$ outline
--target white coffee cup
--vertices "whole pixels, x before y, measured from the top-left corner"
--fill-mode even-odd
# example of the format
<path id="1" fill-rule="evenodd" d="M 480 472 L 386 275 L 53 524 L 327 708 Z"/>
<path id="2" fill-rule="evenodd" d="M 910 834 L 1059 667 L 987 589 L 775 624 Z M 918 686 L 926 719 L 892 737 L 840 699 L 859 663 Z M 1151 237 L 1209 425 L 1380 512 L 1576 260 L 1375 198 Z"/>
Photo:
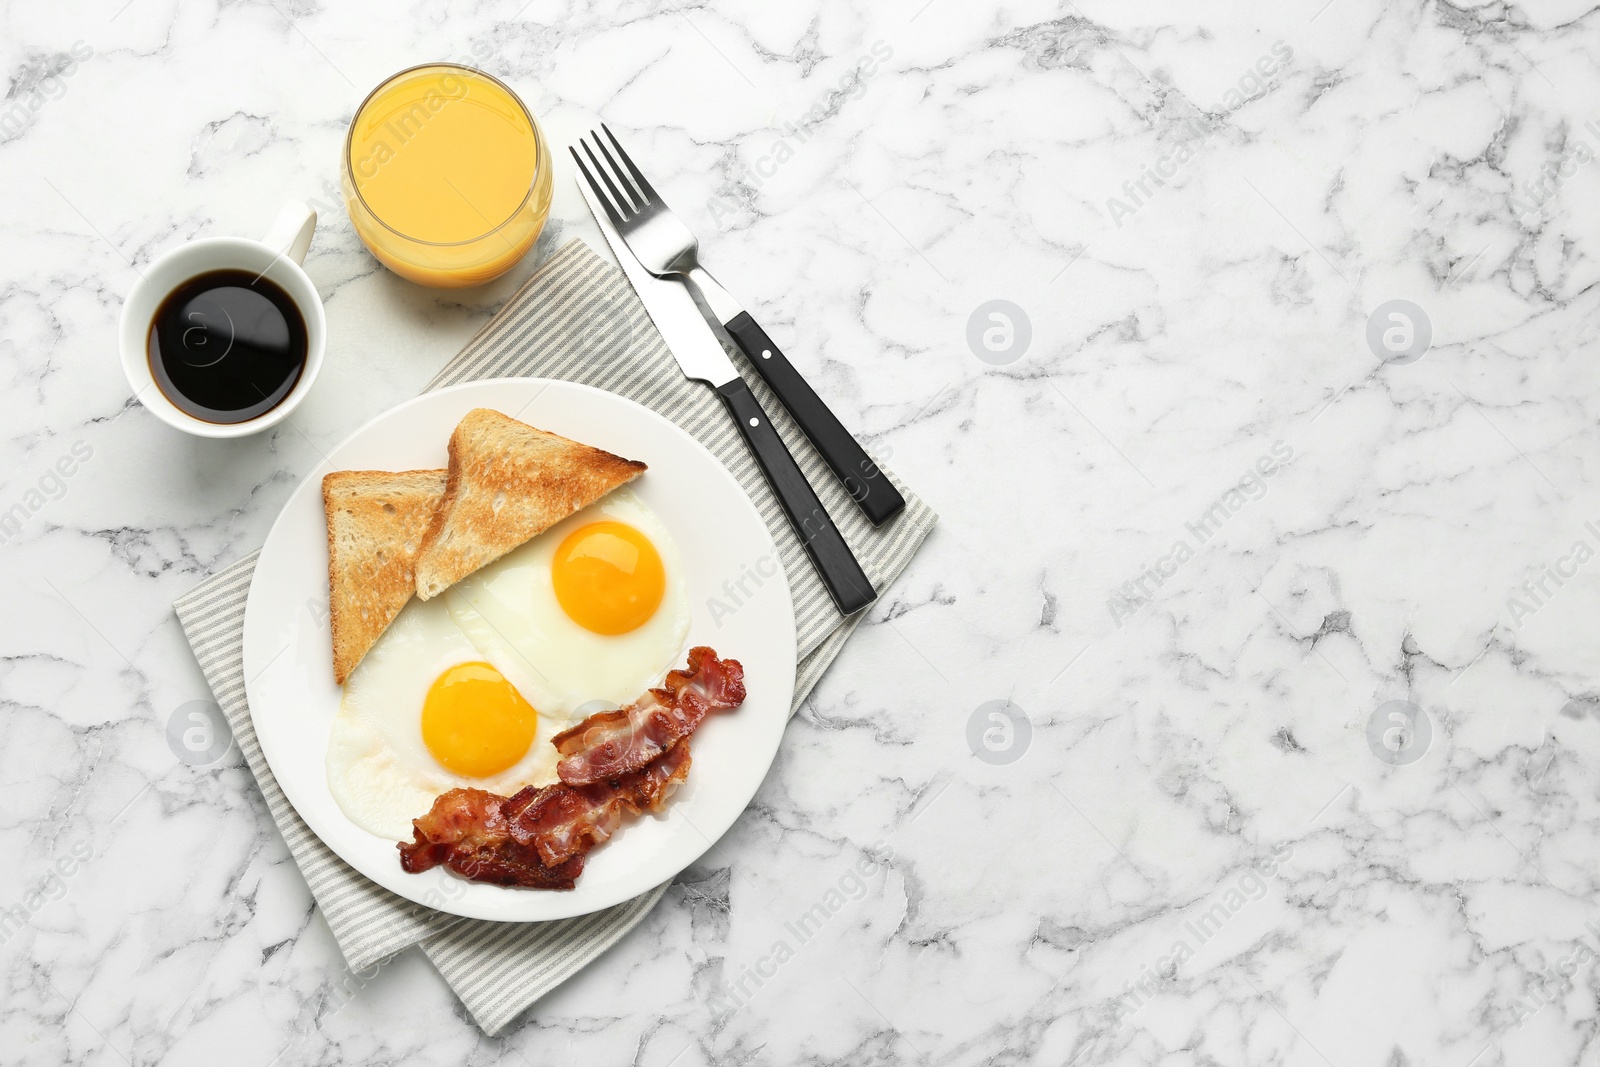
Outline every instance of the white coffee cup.
<path id="1" fill-rule="evenodd" d="M 326 339 L 325 313 L 315 286 L 301 266 L 311 241 L 318 216 L 304 201 L 287 201 L 263 240 L 218 237 L 195 240 L 163 254 L 143 272 L 124 303 L 118 334 L 122 366 L 136 398 L 163 422 L 194 435 L 215 438 L 240 438 L 270 428 L 288 417 L 309 392 L 322 366 Z M 199 275 L 215 270 L 244 270 L 265 277 L 289 295 L 305 321 L 307 344 L 306 360 L 294 388 L 275 406 L 250 420 L 234 423 L 215 423 L 200 419 L 179 408 L 162 392 L 153 375 L 148 352 L 150 329 L 161 302 L 180 285 Z"/>

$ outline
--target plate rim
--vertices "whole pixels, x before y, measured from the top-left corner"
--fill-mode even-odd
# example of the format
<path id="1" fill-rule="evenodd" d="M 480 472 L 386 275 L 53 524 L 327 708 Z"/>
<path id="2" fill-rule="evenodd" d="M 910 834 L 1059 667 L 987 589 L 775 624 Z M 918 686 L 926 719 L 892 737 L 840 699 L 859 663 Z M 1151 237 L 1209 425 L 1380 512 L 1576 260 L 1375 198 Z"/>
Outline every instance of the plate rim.
<path id="1" fill-rule="evenodd" d="M 418 394 L 372 416 L 337 442 L 286 498 L 258 551 L 264 554 L 286 522 L 291 521 L 290 511 L 301 493 L 315 493 L 323 474 L 340 469 L 330 458 L 378 425 L 411 407 L 427 403 L 442 395 L 499 387 L 521 390 L 539 386 L 540 393 L 551 386 L 605 396 L 664 426 L 668 432 L 683 439 L 710 464 L 741 499 L 765 537 L 767 549 L 778 567 L 779 591 L 787 608 L 783 633 L 789 653 L 784 659 L 790 701 L 798 671 L 798 641 L 791 589 L 771 529 L 734 475 L 705 445 L 671 419 L 629 397 L 585 383 L 540 376 L 500 376 L 455 383 Z M 507 917 L 503 908 L 480 909 L 467 902 L 472 894 L 441 901 L 435 891 L 402 879 L 398 862 L 387 881 L 374 876 L 336 847 L 317 828 L 323 816 L 308 817 L 275 766 L 272 746 L 265 741 L 257 719 L 256 681 L 271 662 L 259 663 L 260 653 L 252 655 L 251 613 L 262 593 L 258 581 L 262 576 L 259 558 L 246 597 L 241 630 L 241 659 L 247 710 L 263 758 L 286 801 L 309 831 L 359 877 L 421 907 L 463 918 L 503 922 L 558 921 L 595 914 L 653 891 L 653 885 L 557 915 Z M 788 722 L 788 716 L 750 797 L 714 836 L 698 835 L 704 846 L 686 857 L 668 881 L 710 851 L 747 810 L 777 757 Z M 484 886 L 501 892 L 491 899 L 502 901 L 560 899 L 564 894 L 531 891 L 514 887 Z M 251 670 L 253 661 L 263 670 Z"/>

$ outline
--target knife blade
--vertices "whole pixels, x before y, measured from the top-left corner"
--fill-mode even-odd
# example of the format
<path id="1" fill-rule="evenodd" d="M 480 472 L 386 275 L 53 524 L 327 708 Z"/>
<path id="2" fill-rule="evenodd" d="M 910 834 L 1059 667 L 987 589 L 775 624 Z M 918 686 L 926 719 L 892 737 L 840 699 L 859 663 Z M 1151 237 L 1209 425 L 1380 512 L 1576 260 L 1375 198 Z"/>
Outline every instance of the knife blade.
<path id="1" fill-rule="evenodd" d="M 740 376 L 716 335 L 707 328 L 703 317 L 691 294 L 680 285 L 658 279 L 640 265 L 582 181 L 577 179 L 578 188 L 607 243 L 685 375 L 718 387 Z"/>

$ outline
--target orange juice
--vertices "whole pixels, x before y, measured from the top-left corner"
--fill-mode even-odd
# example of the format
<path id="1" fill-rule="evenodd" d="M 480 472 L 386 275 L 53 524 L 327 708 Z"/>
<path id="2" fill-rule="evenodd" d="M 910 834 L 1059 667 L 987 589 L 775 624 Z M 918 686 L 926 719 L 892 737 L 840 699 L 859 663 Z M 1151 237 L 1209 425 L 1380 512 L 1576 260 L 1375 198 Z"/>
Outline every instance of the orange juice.
<path id="1" fill-rule="evenodd" d="M 372 254 L 397 274 L 423 285 L 460 288 L 486 282 L 509 270 L 532 246 L 548 217 L 552 190 L 550 150 L 534 118 L 508 86 L 481 71 L 443 62 L 404 70 L 375 89 L 358 110 L 347 135 L 342 168 L 344 195 L 356 231 Z"/>

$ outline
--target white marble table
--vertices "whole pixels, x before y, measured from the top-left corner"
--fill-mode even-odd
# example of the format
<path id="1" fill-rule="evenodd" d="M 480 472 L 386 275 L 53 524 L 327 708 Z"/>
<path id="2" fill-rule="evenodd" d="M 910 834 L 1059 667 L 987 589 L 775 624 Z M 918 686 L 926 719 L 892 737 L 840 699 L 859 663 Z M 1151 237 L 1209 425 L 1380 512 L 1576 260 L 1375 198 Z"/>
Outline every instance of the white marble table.
<path id="1" fill-rule="evenodd" d="M 1453 1065 L 1596 1063 L 1600 698 L 1593 653 L 1600 624 L 1600 376 L 1595 369 L 1600 237 L 1600 25 L 1588 4 L 1384 5 L 1367 0 L 1176 4 L 927 2 L 772 4 L 361 3 L 14 0 L 3 8 L 0 515 L 4 515 L 0 760 L 0 1061 L 11 1063 L 927 1063 Z M 425 292 L 383 271 L 356 240 L 333 186 L 342 133 L 361 94 L 395 68 L 438 57 L 475 60 L 519 89 L 562 144 L 601 115 L 646 158 L 663 191 L 702 231 L 704 253 L 848 422 L 940 511 L 943 523 L 790 728 L 784 751 L 749 813 L 629 938 L 497 1039 L 484 1038 L 417 953 L 349 974 L 234 750 L 209 767 L 177 759 L 167 729 L 209 696 L 169 608 L 172 598 L 260 543 L 284 499 L 333 442 L 421 386 L 535 265 L 475 293 Z M 320 200 L 324 216 L 306 266 L 327 301 L 330 359 L 314 395 L 286 426 L 256 439 L 206 443 L 172 432 L 131 401 L 115 363 L 114 322 L 137 268 L 187 237 L 261 231 L 286 195 Z M 560 158 L 556 212 L 536 255 L 592 229 Z"/>

